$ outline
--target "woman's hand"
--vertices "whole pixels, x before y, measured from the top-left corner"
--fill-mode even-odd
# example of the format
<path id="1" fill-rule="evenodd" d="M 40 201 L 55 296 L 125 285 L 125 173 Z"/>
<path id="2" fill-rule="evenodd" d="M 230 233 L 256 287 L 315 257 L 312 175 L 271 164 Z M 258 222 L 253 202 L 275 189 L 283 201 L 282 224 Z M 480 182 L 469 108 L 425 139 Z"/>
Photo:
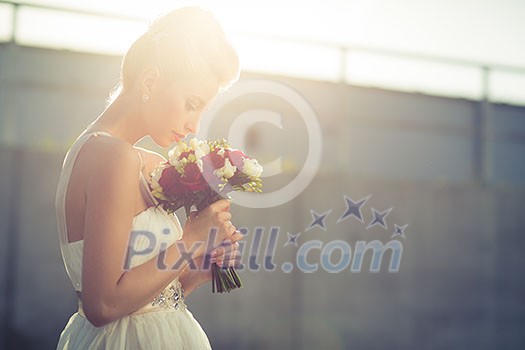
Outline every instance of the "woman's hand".
<path id="1" fill-rule="evenodd" d="M 236 231 L 236 227 L 231 222 L 232 215 L 229 213 L 231 200 L 224 199 L 213 203 L 198 213 L 192 212 L 186 221 L 183 229 L 184 233 L 181 240 L 185 243 L 187 251 L 193 250 L 192 255 L 193 259 L 200 257 L 206 253 L 206 249 L 211 249 L 205 245 L 211 243 L 214 248 L 217 242 L 221 242 L 228 237 L 233 236 Z M 216 229 L 216 235 L 213 242 L 209 242 L 209 236 L 214 228 Z"/>
<path id="2" fill-rule="evenodd" d="M 234 234 L 227 238 L 217 247 L 211 250 L 208 254 L 202 255 L 194 259 L 185 269 L 180 276 L 180 280 L 184 288 L 186 297 L 187 296 L 202 284 L 212 280 L 213 277 L 211 269 L 212 264 L 216 262 L 219 267 L 238 267 L 241 262 L 242 255 L 240 250 L 238 241 L 244 237 L 238 230 Z M 209 263 L 205 262 L 206 257 L 209 257 Z"/>
<path id="3" fill-rule="evenodd" d="M 220 267 L 238 267 L 240 263 L 241 257 L 241 253 L 239 249 L 239 245 L 238 241 L 244 238 L 244 237 L 240 231 L 236 230 L 234 234 L 223 240 L 219 246 L 211 250 L 208 255 L 211 257 L 210 260 L 211 263 L 216 263 Z M 205 258 L 203 256 L 201 259 Z"/>

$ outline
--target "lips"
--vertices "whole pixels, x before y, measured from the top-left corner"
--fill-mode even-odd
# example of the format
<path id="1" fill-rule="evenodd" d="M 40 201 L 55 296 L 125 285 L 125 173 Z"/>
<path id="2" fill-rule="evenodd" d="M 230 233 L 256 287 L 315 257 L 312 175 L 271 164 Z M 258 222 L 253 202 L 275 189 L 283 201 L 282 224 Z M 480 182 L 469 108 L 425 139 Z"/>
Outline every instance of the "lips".
<path id="1" fill-rule="evenodd" d="M 172 132 L 172 136 L 173 136 L 172 138 L 174 142 L 179 142 L 179 140 L 185 137 L 184 135 L 177 133 L 173 131 Z"/>

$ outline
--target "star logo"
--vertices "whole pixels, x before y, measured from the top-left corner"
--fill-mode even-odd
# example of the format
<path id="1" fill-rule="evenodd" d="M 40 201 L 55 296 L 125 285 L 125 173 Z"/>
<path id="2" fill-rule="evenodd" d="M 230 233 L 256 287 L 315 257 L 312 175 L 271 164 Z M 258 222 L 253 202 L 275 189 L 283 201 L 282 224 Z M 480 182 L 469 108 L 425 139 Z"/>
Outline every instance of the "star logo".
<path id="1" fill-rule="evenodd" d="M 319 226 L 321 228 L 325 231 L 327 230 L 326 225 L 324 221 L 329 214 L 330 214 L 332 210 L 330 208 L 330 210 L 320 215 L 313 210 L 311 210 L 311 213 L 313 220 L 306 230 L 309 230 L 315 227 L 315 226 Z"/>
<path id="2" fill-rule="evenodd" d="M 403 238 L 406 238 L 404 232 L 405 228 L 410 224 L 404 224 L 406 225 L 402 226 L 401 227 L 396 224 L 394 224 L 395 228 L 395 232 L 393 234 L 391 238 L 393 238 L 397 236 L 399 236 Z"/>
<path id="3" fill-rule="evenodd" d="M 346 210 L 338 220 L 338 223 L 342 221 L 348 217 L 354 215 L 359 221 L 363 222 L 363 219 L 361 213 L 361 208 L 364 204 L 371 196 L 372 195 L 368 195 L 368 196 L 363 198 L 357 202 L 355 202 L 350 198 L 345 195 L 344 194 L 344 198 L 346 202 L 347 208 Z"/>
<path id="4" fill-rule="evenodd" d="M 383 212 L 379 212 L 375 209 L 372 206 L 372 211 L 374 216 L 373 220 L 370 222 L 366 228 L 367 229 L 377 224 L 381 225 L 383 228 L 387 229 L 387 225 L 385 221 L 386 216 L 388 215 L 393 208 L 394 207 L 392 207 L 388 209 Z"/>
<path id="5" fill-rule="evenodd" d="M 288 232 L 287 231 L 288 240 L 283 246 L 283 247 L 291 244 L 297 247 L 298 246 L 297 239 L 301 233 L 300 232 L 296 234 L 295 235 Z"/>

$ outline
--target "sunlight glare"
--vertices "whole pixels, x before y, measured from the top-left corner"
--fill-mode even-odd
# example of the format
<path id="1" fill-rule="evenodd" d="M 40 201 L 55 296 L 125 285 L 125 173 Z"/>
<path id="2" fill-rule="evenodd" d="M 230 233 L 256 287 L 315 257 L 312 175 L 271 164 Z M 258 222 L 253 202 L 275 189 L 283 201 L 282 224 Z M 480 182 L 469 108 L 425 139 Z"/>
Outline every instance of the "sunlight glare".
<path id="1" fill-rule="evenodd" d="M 525 74 L 518 74 L 507 72 L 500 72 L 496 71 L 491 74 L 490 83 L 491 90 L 490 91 L 490 96 L 491 100 L 499 101 L 514 104 L 525 106 Z"/>
<path id="2" fill-rule="evenodd" d="M 430 62 L 405 58 L 390 57 L 378 54 L 359 52 L 350 52 L 348 55 L 346 81 L 351 84 L 378 87 L 382 87 L 411 92 L 422 92 L 442 95 L 457 96 L 473 99 L 480 99 L 482 91 L 481 86 L 482 76 L 481 70 L 475 67 L 462 66 L 436 62 Z"/>
<path id="3" fill-rule="evenodd" d="M 13 10 L 13 6 L 6 4 L 0 4 L 0 41 L 5 41 L 10 40 L 12 33 L 12 22 Z"/>
<path id="4" fill-rule="evenodd" d="M 122 55 L 136 38 L 147 29 L 149 22 L 161 14 L 182 6 L 197 5 L 209 10 L 216 16 L 239 54 L 242 70 L 334 82 L 345 81 L 350 84 L 473 99 L 482 98 L 482 70 L 478 67 L 407 58 L 393 54 L 377 54 L 353 49 L 354 45 L 404 52 L 483 60 L 492 58 L 497 63 L 500 56 L 520 61 L 522 50 L 507 40 L 497 40 L 496 29 L 484 29 L 487 38 L 495 45 L 500 41 L 500 50 L 488 50 L 485 42 L 471 41 L 466 33 L 458 32 L 453 36 L 447 35 L 444 26 L 463 29 L 463 21 L 450 21 L 448 9 L 455 6 L 452 0 L 447 0 L 442 4 L 436 4 L 420 16 L 414 16 L 415 11 L 423 11 L 420 3 L 400 0 L 407 8 L 381 0 L 359 1 L 330 0 L 305 6 L 304 2 L 268 0 L 263 3 L 250 3 L 237 0 L 211 1 L 185 1 L 153 0 L 149 2 L 134 0 L 92 0 L 88 2 L 79 0 L 21 0 L 21 2 L 62 7 L 73 10 L 56 11 L 20 6 L 17 18 L 16 41 L 24 45 L 117 55 Z M 491 96 L 494 100 L 525 104 L 523 84 L 524 74 L 502 73 L 492 70 Z M 0 4 L 0 42 L 11 38 L 12 5 Z M 479 30 L 486 28 L 481 24 L 495 4 L 475 16 L 472 23 Z M 114 18 L 75 13 L 74 9 L 93 11 L 132 18 Z M 508 14 L 513 13 L 509 7 L 499 15 L 508 17 L 518 34 L 517 20 Z M 476 4 L 472 2 L 458 7 L 466 13 Z M 514 30 L 507 29 L 502 32 L 508 39 Z M 413 31 L 414 26 L 421 26 L 422 32 Z M 346 54 L 343 46 L 350 49 Z"/>
<path id="5" fill-rule="evenodd" d="M 44 47 L 52 47 L 60 49 L 68 49 L 76 51 L 99 52 L 109 54 L 123 54 L 136 37 L 146 30 L 146 24 L 127 20 L 105 18 L 73 13 L 67 13 L 26 7 L 22 7 L 18 13 L 18 23 L 17 40 L 20 44 Z M 35 30 L 35 28 L 45 28 L 45 30 Z"/>
<path id="6" fill-rule="evenodd" d="M 243 70 L 256 71 L 271 74 L 275 74 L 336 82 L 341 78 L 341 52 L 336 48 L 311 45 L 284 41 L 271 40 L 252 36 L 235 35 L 231 37 L 233 46 L 237 49 Z"/>

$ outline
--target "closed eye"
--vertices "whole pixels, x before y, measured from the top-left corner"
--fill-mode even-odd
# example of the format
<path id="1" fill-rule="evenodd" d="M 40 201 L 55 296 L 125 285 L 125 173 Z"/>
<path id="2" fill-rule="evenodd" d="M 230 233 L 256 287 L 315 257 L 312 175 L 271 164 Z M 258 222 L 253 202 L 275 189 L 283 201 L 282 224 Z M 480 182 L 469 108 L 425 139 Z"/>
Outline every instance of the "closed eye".
<path id="1" fill-rule="evenodd" d="M 186 109 L 189 111 L 196 111 L 200 109 L 204 106 L 204 101 L 198 96 L 190 96 L 186 101 Z"/>
<path id="2" fill-rule="evenodd" d="M 186 104 L 186 109 L 189 111 L 196 111 L 197 109 L 196 105 L 191 101 L 187 101 Z"/>

